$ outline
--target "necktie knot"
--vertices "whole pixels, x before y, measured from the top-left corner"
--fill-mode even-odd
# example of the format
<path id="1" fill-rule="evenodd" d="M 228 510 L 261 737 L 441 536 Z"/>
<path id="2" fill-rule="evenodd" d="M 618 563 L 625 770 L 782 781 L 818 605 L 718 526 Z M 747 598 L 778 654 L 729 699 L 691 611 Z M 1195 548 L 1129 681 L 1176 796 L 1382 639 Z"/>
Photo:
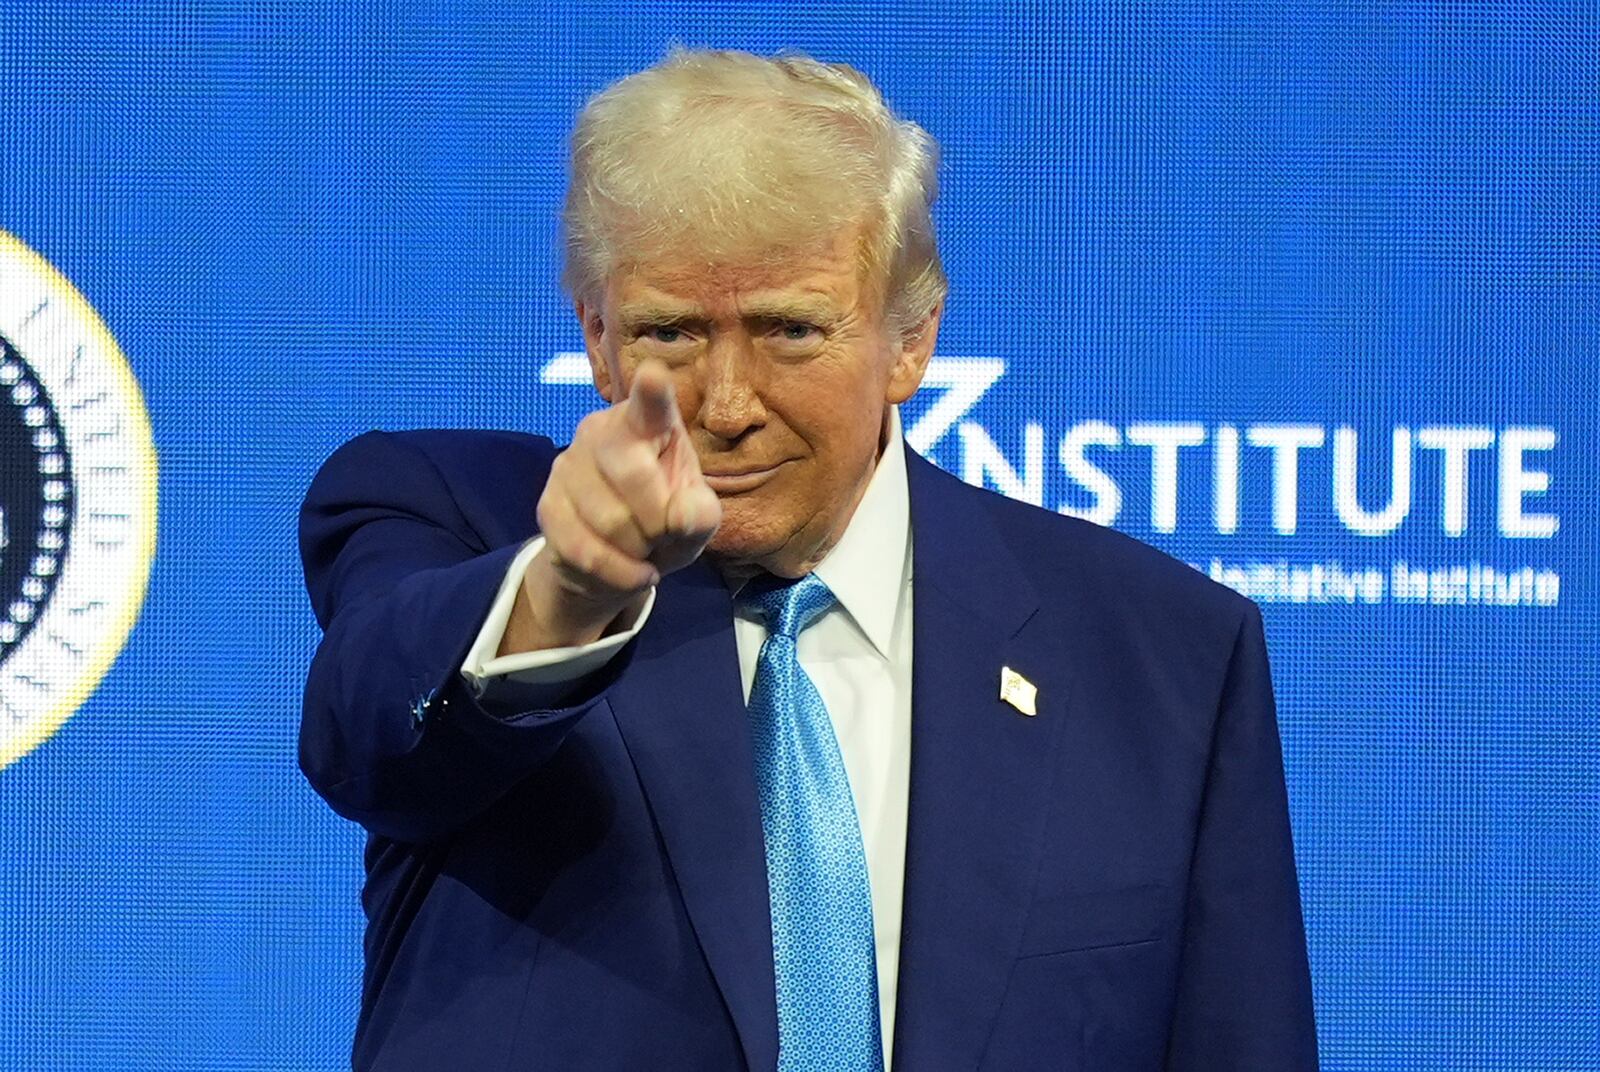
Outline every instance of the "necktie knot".
<path id="1" fill-rule="evenodd" d="M 750 580 L 739 594 L 738 602 L 762 618 L 769 634 L 793 638 L 835 603 L 835 596 L 814 571 L 794 581 L 769 575 Z"/>

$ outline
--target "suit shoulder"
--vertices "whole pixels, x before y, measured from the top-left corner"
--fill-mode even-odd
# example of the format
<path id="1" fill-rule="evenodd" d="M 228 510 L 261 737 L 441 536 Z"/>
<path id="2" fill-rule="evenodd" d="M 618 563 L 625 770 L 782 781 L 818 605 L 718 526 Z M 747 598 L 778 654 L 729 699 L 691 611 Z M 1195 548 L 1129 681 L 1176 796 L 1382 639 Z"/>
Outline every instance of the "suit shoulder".
<path id="1" fill-rule="evenodd" d="M 560 449 L 545 436 L 509 431 L 462 429 L 415 429 L 400 431 L 369 430 L 340 445 L 322 466 L 323 470 L 351 467 L 416 465 L 424 461 L 443 471 L 466 467 L 518 465 L 547 469 Z"/>
<path id="2" fill-rule="evenodd" d="M 392 432 L 372 429 L 340 445 L 319 468 L 307 498 L 312 501 L 326 494 L 401 494 L 424 483 L 441 483 L 452 492 L 482 482 L 537 479 L 540 485 L 559 449 L 546 437 L 519 432 L 454 429 L 424 429 Z"/>
<path id="3" fill-rule="evenodd" d="M 302 540 L 313 540 L 330 527 L 340 532 L 359 521 L 394 515 L 414 516 L 457 531 L 475 533 L 474 540 L 490 547 L 525 538 L 532 531 L 534 506 L 559 449 L 547 437 L 508 431 L 427 429 L 395 432 L 369 431 L 343 444 L 325 461 L 310 485 L 301 508 Z"/>
<path id="4" fill-rule="evenodd" d="M 1162 550 L 1123 533 L 1084 519 L 1060 514 L 989 491 L 976 489 L 983 496 L 1000 532 L 1005 533 L 1019 562 L 1044 586 L 1072 585 L 1106 605 L 1117 604 L 1129 611 L 1177 617 L 1196 625 L 1234 631 L 1243 617 L 1257 612 L 1250 600 Z"/>

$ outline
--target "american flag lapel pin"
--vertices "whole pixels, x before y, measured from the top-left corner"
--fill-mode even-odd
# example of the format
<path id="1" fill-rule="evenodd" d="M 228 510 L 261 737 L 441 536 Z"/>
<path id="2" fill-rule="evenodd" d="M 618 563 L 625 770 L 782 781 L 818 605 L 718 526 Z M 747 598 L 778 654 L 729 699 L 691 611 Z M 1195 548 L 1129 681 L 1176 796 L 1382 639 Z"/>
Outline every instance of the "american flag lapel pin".
<path id="1" fill-rule="evenodd" d="M 1000 681 L 1000 699 L 1010 705 L 1023 714 L 1031 717 L 1037 714 L 1036 704 L 1038 692 L 1036 686 L 1020 673 L 1008 666 L 1002 666 Z"/>

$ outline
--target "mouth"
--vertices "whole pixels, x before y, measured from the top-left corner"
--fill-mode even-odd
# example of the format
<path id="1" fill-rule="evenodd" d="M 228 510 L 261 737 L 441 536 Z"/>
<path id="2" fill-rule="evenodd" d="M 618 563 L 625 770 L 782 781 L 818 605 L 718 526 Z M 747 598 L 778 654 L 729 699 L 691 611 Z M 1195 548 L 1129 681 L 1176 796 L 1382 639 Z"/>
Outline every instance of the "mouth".
<path id="1" fill-rule="evenodd" d="M 720 496 L 740 494 L 751 491 L 761 486 L 774 477 L 787 461 L 770 466 L 740 469 L 716 473 L 703 473 L 704 479 L 713 492 Z"/>

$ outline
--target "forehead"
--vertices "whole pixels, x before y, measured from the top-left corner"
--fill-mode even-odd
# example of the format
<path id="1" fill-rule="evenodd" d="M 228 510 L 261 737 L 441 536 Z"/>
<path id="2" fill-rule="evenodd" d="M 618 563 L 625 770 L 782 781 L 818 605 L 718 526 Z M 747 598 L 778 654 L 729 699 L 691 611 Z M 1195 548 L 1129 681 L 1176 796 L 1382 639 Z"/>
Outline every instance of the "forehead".
<path id="1" fill-rule="evenodd" d="M 607 284 L 607 298 L 618 306 L 652 304 L 709 307 L 732 305 L 763 298 L 807 299 L 851 306 L 863 299 L 864 263 L 859 233 L 851 227 L 820 240 L 773 246 L 741 254 L 708 256 L 702 251 L 669 251 L 630 259 L 613 272 Z"/>

